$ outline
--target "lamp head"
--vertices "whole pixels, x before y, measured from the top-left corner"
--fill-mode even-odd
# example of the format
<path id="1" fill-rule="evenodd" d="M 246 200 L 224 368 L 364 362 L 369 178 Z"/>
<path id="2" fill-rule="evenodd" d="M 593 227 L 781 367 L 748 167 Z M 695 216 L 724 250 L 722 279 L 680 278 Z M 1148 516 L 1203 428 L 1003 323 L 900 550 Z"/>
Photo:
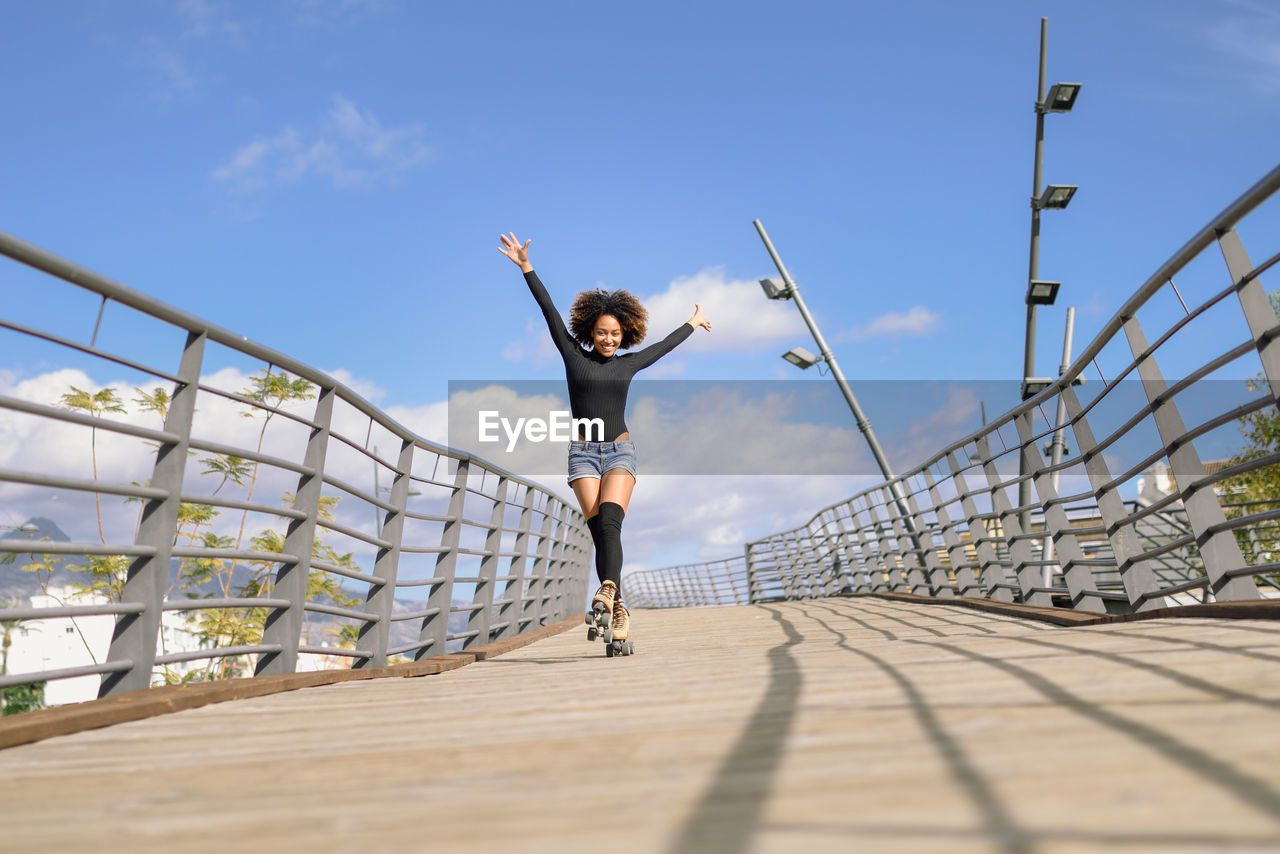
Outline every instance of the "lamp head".
<path id="1" fill-rule="evenodd" d="M 767 298 L 773 300 L 786 300 L 791 298 L 790 290 L 784 283 L 772 278 L 767 278 L 758 280 Z"/>
<path id="2" fill-rule="evenodd" d="M 801 347 L 796 347 L 786 353 L 782 354 L 782 358 L 802 369 L 807 369 L 818 363 L 822 359 Z"/>
<path id="3" fill-rule="evenodd" d="M 1042 105 L 1040 105 L 1041 111 L 1046 113 L 1053 112 L 1068 112 L 1072 109 L 1081 88 L 1081 83 L 1056 83 L 1051 86 Z"/>
<path id="4" fill-rule="evenodd" d="M 1048 185 L 1038 199 L 1034 199 L 1032 203 L 1036 209 L 1065 209 L 1078 189 L 1077 185 Z"/>

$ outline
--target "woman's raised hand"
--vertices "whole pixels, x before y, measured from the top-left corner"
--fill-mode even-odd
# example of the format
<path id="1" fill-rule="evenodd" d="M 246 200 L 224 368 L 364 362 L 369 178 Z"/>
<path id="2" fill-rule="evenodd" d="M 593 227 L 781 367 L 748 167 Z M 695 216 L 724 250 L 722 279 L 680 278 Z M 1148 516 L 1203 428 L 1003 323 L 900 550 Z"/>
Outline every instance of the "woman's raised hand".
<path id="1" fill-rule="evenodd" d="M 707 318 L 703 315 L 699 304 L 695 304 L 695 313 L 687 322 L 696 329 L 701 326 L 710 332 L 711 325 Z"/>
<path id="2" fill-rule="evenodd" d="M 513 233 L 504 235 L 500 233 L 501 246 L 497 249 L 509 258 L 526 273 L 533 269 L 529 259 L 528 247 L 532 239 L 526 240 L 522 246 Z"/>

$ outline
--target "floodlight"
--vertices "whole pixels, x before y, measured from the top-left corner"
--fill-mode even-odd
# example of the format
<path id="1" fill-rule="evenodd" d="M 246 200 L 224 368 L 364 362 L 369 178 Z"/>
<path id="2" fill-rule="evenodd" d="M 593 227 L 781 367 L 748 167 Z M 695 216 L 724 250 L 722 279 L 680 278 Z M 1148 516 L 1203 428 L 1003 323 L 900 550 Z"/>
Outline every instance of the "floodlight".
<path id="1" fill-rule="evenodd" d="M 786 300 L 791 298 L 791 293 L 784 283 L 772 278 L 758 280 L 767 298 L 773 300 Z"/>
<path id="2" fill-rule="evenodd" d="M 1032 204 L 1037 209 L 1065 209 L 1078 189 L 1078 185 L 1048 185 L 1038 199 L 1033 199 Z"/>
<path id="3" fill-rule="evenodd" d="M 1028 285 L 1025 301 L 1027 305 L 1053 305 L 1061 283 L 1054 281 L 1031 280 Z"/>
<path id="4" fill-rule="evenodd" d="M 1043 103 L 1039 105 L 1042 112 L 1068 112 L 1072 109 L 1082 85 L 1078 83 L 1058 83 L 1051 86 Z"/>
<path id="5" fill-rule="evenodd" d="M 1022 384 L 1022 400 L 1026 400 L 1038 394 L 1048 387 L 1053 384 L 1054 380 L 1050 378 L 1039 377 L 1035 378 L 1025 378 Z"/>
<path id="6" fill-rule="evenodd" d="M 802 369 L 807 369 L 818 363 L 822 359 L 801 347 L 796 347 L 786 353 L 782 354 L 782 358 Z"/>

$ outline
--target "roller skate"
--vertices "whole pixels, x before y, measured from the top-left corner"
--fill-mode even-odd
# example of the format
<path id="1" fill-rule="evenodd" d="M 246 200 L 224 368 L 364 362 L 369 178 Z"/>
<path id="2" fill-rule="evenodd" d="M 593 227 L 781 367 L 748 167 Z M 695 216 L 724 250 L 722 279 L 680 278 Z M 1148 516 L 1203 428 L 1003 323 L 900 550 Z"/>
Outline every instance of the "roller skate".
<path id="1" fill-rule="evenodd" d="M 618 594 L 617 588 L 614 582 L 607 580 L 602 583 L 591 604 L 591 609 L 585 614 L 585 620 L 589 628 L 587 634 L 588 641 L 594 641 L 599 637 L 607 644 L 611 642 L 614 636 L 611 626 L 611 617 L 614 610 Z"/>
<path id="2" fill-rule="evenodd" d="M 630 655 L 634 653 L 634 645 L 629 639 L 629 612 L 619 598 L 614 604 L 612 619 L 612 639 L 606 639 L 606 656 L 611 657 L 618 655 Z"/>

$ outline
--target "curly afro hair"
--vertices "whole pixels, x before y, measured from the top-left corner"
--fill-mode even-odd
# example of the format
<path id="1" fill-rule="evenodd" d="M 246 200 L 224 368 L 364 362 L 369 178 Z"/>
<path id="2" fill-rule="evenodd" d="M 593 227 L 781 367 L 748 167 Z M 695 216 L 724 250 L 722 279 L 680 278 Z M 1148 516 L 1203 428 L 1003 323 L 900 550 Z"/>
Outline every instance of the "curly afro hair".
<path id="1" fill-rule="evenodd" d="M 606 291 L 601 289 L 580 292 L 572 304 L 570 312 L 569 329 L 572 336 L 583 346 L 593 346 L 593 331 L 598 318 L 604 315 L 611 315 L 616 318 L 622 329 L 622 338 L 619 349 L 628 349 L 642 342 L 647 332 L 648 313 L 636 297 L 625 290 Z"/>

